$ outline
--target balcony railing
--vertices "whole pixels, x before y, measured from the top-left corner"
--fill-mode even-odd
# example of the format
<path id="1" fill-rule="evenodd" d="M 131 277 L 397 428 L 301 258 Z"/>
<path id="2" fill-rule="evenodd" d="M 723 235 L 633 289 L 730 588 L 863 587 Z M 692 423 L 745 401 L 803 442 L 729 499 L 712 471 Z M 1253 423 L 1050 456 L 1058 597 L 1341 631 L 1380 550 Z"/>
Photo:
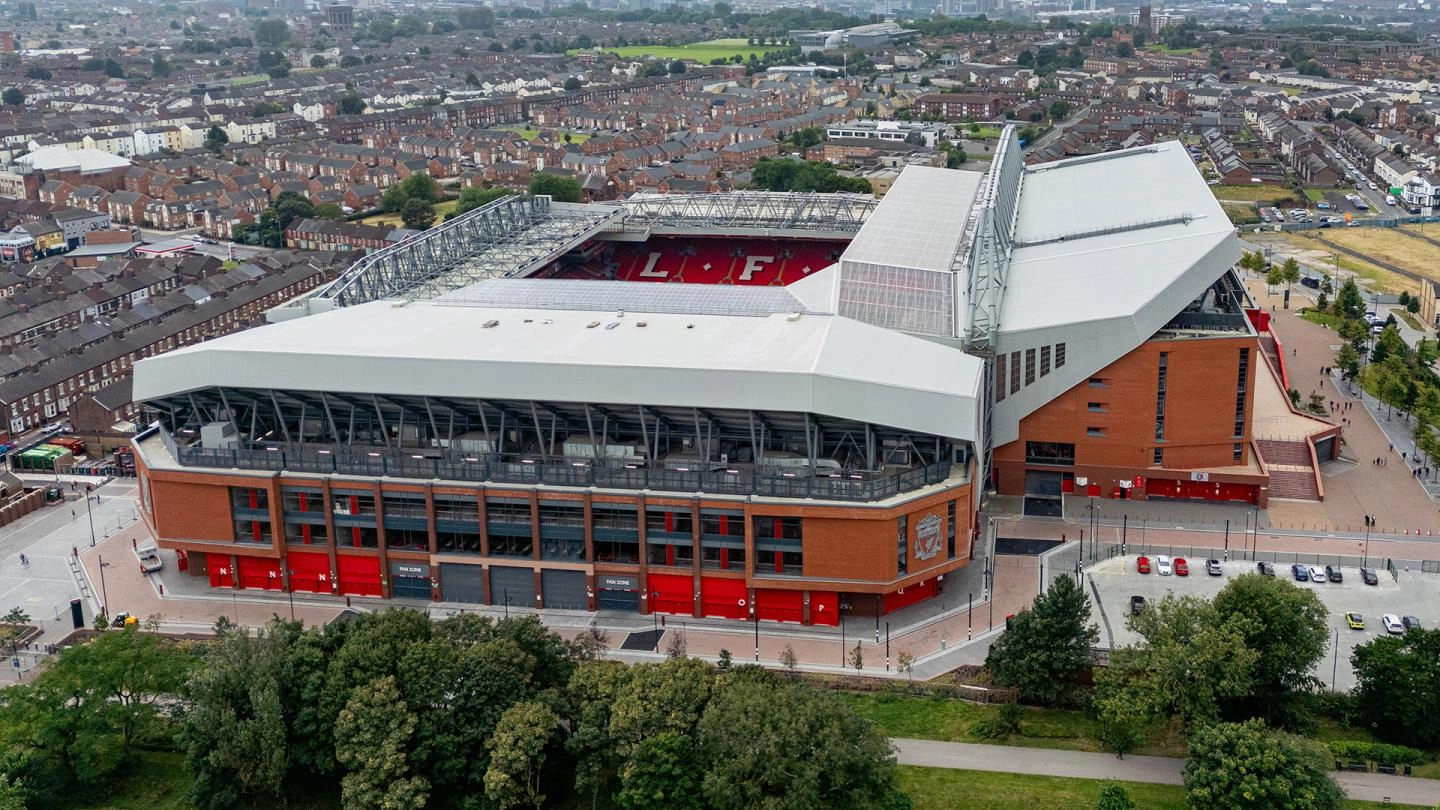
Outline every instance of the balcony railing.
<path id="1" fill-rule="evenodd" d="M 513 461 L 442 451 L 422 454 L 392 449 L 360 449 L 337 445 L 292 444 L 261 449 L 174 447 L 174 456 L 182 466 L 441 480 L 704 493 L 867 502 L 878 501 L 949 479 L 953 468 L 948 462 L 915 467 L 893 475 L 879 476 L 862 473 L 839 473 L 808 476 L 801 472 L 777 475 L 752 468 L 709 472 L 623 467 L 593 466 L 588 462 L 562 460 L 540 461 Z"/>

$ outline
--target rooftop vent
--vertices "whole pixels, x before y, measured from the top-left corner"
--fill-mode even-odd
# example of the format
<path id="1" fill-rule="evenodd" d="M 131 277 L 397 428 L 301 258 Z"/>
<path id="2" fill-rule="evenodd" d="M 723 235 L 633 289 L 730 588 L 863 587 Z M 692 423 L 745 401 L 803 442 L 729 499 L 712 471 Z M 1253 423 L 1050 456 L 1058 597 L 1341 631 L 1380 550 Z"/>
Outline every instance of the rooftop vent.
<path id="1" fill-rule="evenodd" d="M 487 329 L 493 328 L 499 325 L 499 320 L 493 320 L 486 321 L 481 327 Z"/>

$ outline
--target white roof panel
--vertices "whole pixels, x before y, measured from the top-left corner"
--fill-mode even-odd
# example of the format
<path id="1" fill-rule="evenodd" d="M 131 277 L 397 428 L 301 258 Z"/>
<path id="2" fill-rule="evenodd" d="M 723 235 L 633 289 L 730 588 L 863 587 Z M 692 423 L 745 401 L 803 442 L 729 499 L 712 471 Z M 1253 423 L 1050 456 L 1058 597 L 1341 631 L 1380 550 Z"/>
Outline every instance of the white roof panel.
<path id="1" fill-rule="evenodd" d="M 971 206 L 984 173 L 931 167 L 907 166 L 841 256 L 841 264 L 860 263 L 886 267 L 899 267 L 948 272 L 960 250 Z"/>
<path id="2" fill-rule="evenodd" d="M 974 441 L 982 362 L 953 348 L 836 316 L 775 314 L 763 317 L 602 311 L 498 308 L 374 302 L 246 331 L 142 361 L 135 369 L 135 399 L 153 399 L 209 386 L 435 396 L 601 402 L 811 412 Z"/>

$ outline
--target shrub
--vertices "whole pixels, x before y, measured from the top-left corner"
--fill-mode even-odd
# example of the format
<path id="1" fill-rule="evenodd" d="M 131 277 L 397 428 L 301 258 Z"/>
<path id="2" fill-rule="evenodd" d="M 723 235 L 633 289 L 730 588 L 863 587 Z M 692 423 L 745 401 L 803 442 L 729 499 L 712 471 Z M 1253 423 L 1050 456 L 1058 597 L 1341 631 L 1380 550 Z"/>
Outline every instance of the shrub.
<path id="1" fill-rule="evenodd" d="M 1419 765 L 1427 763 L 1430 758 L 1426 752 L 1407 746 L 1365 741 L 1341 740 L 1328 743 L 1330 750 L 1336 758 L 1355 761 L 1369 761 L 1378 763 Z"/>
<path id="2" fill-rule="evenodd" d="M 988 716 L 974 722 L 971 727 L 972 732 L 985 739 L 1001 739 L 1021 733 L 1021 721 L 1022 710 L 1017 703 L 1008 703 L 1002 705 L 994 712 Z"/>

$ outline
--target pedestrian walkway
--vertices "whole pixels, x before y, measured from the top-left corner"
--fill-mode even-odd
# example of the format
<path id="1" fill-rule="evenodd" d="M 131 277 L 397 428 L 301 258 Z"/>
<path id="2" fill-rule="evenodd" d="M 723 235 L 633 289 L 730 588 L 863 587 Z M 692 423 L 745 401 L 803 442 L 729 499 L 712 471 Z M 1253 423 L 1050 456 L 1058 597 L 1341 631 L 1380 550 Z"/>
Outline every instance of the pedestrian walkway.
<path id="1" fill-rule="evenodd" d="M 899 764 L 927 767 L 1176 785 L 1183 784 L 1184 759 L 1133 755 L 1122 759 L 1103 753 L 948 742 L 907 738 L 892 738 Z M 1440 800 L 1440 780 L 1338 771 L 1330 774 L 1352 800 L 1430 807 Z"/>

